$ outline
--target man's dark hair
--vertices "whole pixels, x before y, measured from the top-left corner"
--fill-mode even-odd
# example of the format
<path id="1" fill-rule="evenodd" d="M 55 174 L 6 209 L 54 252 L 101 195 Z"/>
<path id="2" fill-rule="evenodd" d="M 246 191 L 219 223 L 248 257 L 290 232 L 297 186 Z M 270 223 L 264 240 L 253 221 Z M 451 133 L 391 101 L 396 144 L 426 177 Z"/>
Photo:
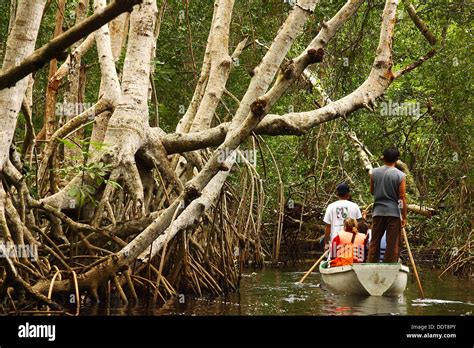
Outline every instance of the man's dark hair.
<path id="1" fill-rule="evenodd" d="M 336 192 L 337 196 L 342 197 L 343 197 L 350 193 L 350 188 L 348 184 L 344 182 L 340 184 L 336 187 Z"/>
<path id="2" fill-rule="evenodd" d="M 383 160 L 389 163 L 395 163 L 399 158 L 400 154 L 397 148 L 393 147 L 392 147 L 385 149 L 383 152 Z"/>

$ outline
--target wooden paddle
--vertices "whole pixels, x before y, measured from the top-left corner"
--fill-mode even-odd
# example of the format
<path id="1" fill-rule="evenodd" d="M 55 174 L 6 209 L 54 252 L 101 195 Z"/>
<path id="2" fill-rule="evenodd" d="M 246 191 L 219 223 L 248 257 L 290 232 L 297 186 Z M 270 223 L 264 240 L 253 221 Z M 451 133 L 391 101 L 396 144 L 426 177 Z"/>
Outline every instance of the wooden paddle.
<path id="1" fill-rule="evenodd" d="M 316 267 L 323 259 L 328 254 L 329 250 L 328 248 L 323 254 L 313 265 L 305 274 L 300 280 L 299 283 L 303 283 L 304 281 L 307 277 Z"/>
<path id="2" fill-rule="evenodd" d="M 407 249 L 411 264 L 414 271 L 414 274 L 416 278 L 418 286 L 421 296 L 421 298 L 425 298 L 424 293 L 422 286 L 417 270 L 416 266 L 411 250 L 408 240 L 407 234 L 406 233 L 405 228 L 402 227 L 402 232 Z"/>

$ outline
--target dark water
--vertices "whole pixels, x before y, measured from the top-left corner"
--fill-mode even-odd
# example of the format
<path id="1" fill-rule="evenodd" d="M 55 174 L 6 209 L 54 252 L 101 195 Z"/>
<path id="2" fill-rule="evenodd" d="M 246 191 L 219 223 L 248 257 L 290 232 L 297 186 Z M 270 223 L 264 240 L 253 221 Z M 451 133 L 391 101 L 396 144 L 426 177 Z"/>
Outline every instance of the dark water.
<path id="1" fill-rule="evenodd" d="M 473 281 L 446 275 L 438 279 L 439 271 L 427 268 L 419 270 L 421 277 L 426 299 L 420 300 L 417 287 L 413 274 L 409 275 L 407 289 L 402 297 L 370 297 L 335 295 L 325 288 L 319 273 L 314 273 L 307 278 L 304 284 L 297 283 L 305 271 L 289 271 L 278 269 L 267 268 L 254 272 L 249 271 L 243 275 L 240 292 L 216 298 L 178 297 L 169 301 L 162 308 L 150 308 L 143 305 L 121 308 L 105 308 L 101 306 L 87 307 L 82 310 L 83 315 L 99 314 L 104 315 L 472 315 L 474 311 L 474 304 Z"/>

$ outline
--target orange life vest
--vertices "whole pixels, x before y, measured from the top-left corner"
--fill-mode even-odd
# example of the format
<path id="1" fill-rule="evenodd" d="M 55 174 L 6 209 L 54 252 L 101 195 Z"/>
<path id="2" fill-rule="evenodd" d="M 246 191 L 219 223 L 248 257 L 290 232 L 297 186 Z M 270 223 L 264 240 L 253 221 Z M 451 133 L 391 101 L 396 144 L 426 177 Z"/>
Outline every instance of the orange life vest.
<path id="1" fill-rule="evenodd" d="M 365 249 L 366 235 L 362 233 L 355 234 L 350 232 L 340 231 L 342 232 L 338 232 L 337 236 L 333 239 L 332 244 L 331 254 L 333 259 L 330 262 L 330 266 L 334 267 L 346 265 L 349 265 L 355 262 L 355 263 L 364 262 L 364 253 Z"/>

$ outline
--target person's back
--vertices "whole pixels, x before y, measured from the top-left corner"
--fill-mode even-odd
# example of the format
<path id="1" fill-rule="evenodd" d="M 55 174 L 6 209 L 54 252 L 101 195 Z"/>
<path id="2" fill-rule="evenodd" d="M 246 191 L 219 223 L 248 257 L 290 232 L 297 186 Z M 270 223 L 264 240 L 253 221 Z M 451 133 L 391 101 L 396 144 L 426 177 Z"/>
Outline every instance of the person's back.
<path id="1" fill-rule="evenodd" d="M 344 219 L 344 230 L 337 233 L 332 242 L 331 254 L 335 257 L 330 262 L 330 266 L 333 267 L 347 265 L 364 261 L 364 253 L 366 241 L 366 235 L 357 231 L 357 223 L 356 219 L 350 218 Z"/>
<path id="2" fill-rule="evenodd" d="M 323 221 L 326 223 L 324 239 L 325 245 L 325 250 L 327 247 L 330 251 L 327 259 L 332 259 L 333 255 L 330 248 L 331 243 L 333 239 L 337 234 L 339 232 L 344 230 L 344 220 L 347 218 L 351 218 L 360 219 L 362 216 L 361 212 L 357 204 L 350 201 L 350 187 L 346 183 L 342 183 L 336 187 L 336 193 L 339 199 L 333 203 L 329 204 L 326 210 Z"/>
<path id="3" fill-rule="evenodd" d="M 330 241 L 335 237 L 337 233 L 344 230 L 344 220 L 347 218 L 355 218 L 357 219 L 361 217 L 360 209 L 357 204 L 348 200 L 338 200 L 328 205 L 324 219 L 324 222 L 331 225 Z"/>
<path id="4" fill-rule="evenodd" d="M 394 167 L 399 157 L 399 151 L 395 148 L 389 148 L 384 150 L 383 154 L 384 166 L 377 168 L 372 171 L 370 184 L 371 192 L 374 196 L 373 220 L 372 237 L 369 247 L 368 263 L 379 262 L 380 246 L 383 235 L 386 234 L 386 248 L 383 262 L 392 263 L 398 261 L 401 230 L 406 224 L 407 208 L 405 190 L 406 192 L 406 181 L 405 174 Z"/>
<path id="5" fill-rule="evenodd" d="M 374 193 L 374 199 L 373 216 L 387 216 L 400 217 L 399 196 L 399 187 L 401 182 L 405 176 L 405 174 L 396 168 L 384 165 L 384 166 L 374 169 L 372 173 Z"/>

